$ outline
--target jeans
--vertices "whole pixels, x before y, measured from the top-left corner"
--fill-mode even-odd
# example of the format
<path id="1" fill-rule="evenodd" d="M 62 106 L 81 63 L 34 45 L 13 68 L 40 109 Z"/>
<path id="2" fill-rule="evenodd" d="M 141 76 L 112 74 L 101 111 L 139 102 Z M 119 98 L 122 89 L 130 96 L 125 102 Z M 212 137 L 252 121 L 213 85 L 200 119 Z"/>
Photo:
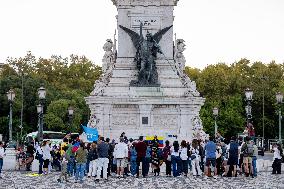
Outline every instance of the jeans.
<path id="1" fill-rule="evenodd" d="M 188 165 L 191 172 L 192 170 L 191 158 L 188 159 Z"/>
<path id="2" fill-rule="evenodd" d="M 140 162 L 142 162 L 142 174 L 145 178 L 147 172 L 146 172 L 148 165 L 146 165 L 147 163 L 145 157 L 137 157 L 137 162 L 136 160 L 137 164 L 136 171 L 137 177 L 139 177 L 139 170 Z"/>
<path id="3" fill-rule="evenodd" d="M 106 179 L 107 179 L 107 172 L 109 160 L 108 158 L 98 158 L 97 163 L 97 175 L 96 179 L 100 179 L 101 173 L 103 169 L 103 178 Z"/>
<path id="4" fill-rule="evenodd" d="M 76 170 L 75 172 L 75 160 L 74 156 L 70 156 L 70 160 L 68 160 L 67 167 L 67 172 L 70 176 L 74 176 L 72 175 L 75 174 Z"/>
<path id="5" fill-rule="evenodd" d="M 179 176 L 181 172 L 181 158 L 178 156 L 173 156 L 172 154 L 171 159 L 172 164 L 173 176 L 175 177 Z"/>
<path id="6" fill-rule="evenodd" d="M 257 176 L 257 170 L 256 163 L 257 157 L 253 156 L 252 159 L 253 172 L 254 176 Z"/>
<path id="7" fill-rule="evenodd" d="M 145 157 L 145 160 L 144 164 L 141 165 L 145 167 L 145 171 L 144 172 L 146 177 L 149 173 L 149 171 L 151 159 L 150 157 Z"/>
<path id="8" fill-rule="evenodd" d="M 75 180 L 78 180 L 79 177 L 80 181 L 83 181 L 84 173 L 86 164 L 84 163 L 77 163 L 76 165 L 76 169 Z"/>
<path id="9" fill-rule="evenodd" d="M 135 175 L 136 174 L 137 164 L 136 159 L 131 159 L 130 164 L 130 170 L 132 175 Z"/>
<path id="10" fill-rule="evenodd" d="M 43 163 L 44 161 L 42 157 L 39 157 L 39 174 L 42 174 L 43 172 L 42 167 L 43 169 Z"/>
<path id="11" fill-rule="evenodd" d="M 85 171 L 85 173 L 89 173 L 90 162 L 91 161 L 87 159 Z"/>
<path id="12" fill-rule="evenodd" d="M 182 160 L 182 171 L 186 176 L 188 172 L 188 160 Z"/>
<path id="13" fill-rule="evenodd" d="M 3 158 L 0 158 L 0 175 L 1 177 L 1 173 L 3 165 Z"/>

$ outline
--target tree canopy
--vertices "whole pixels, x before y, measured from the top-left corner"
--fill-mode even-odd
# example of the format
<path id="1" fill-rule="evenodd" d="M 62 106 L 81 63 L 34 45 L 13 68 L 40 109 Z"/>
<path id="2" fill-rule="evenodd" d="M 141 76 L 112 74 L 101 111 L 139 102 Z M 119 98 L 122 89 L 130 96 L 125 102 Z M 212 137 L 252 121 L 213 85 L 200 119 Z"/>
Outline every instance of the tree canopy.
<path id="1" fill-rule="evenodd" d="M 96 65 L 84 56 L 71 55 L 70 57 L 63 57 L 54 55 L 47 59 L 43 58 L 37 58 L 29 51 L 26 56 L 22 58 L 8 58 L 5 65 L 0 68 L 0 131 L 7 139 L 8 133 L 8 125 L 9 103 L 6 96 L 6 92 L 12 87 L 16 93 L 16 97 L 13 103 L 13 136 L 16 137 L 20 130 L 21 109 L 22 99 L 21 91 L 23 82 L 23 102 L 24 106 L 23 119 L 23 134 L 37 130 L 38 118 L 36 106 L 39 102 L 37 91 L 40 86 L 44 86 L 47 91 L 46 99 L 44 105 L 44 129 L 46 130 L 78 132 L 81 123 L 87 123 L 89 116 L 89 109 L 86 104 L 84 98 L 88 96 L 93 89 L 93 85 L 102 73 L 101 67 Z M 277 105 L 275 97 L 275 93 L 279 91 L 284 92 L 284 64 L 278 64 L 273 61 L 269 63 L 255 62 L 251 62 L 246 59 L 242 59 L 232 64 L 220 63 L 208 66 L 202 70 L 196 68 L 186 67 L 185 72 L 192 80 L 196 81 L 198 90 L 206 100 L 204 105 L 201 110 L 200 114 L 205 130 L 211 135 L 214 131 L 214 118 L 212 114 L 213 107 L 219 107 L 219 114 L 217 122 L 220 133 L 224 136 L 230 136 L 243 131 L 246 122 L 245 107 L 246 103 L 245 99 L 244 90 L 249 87 L 254 91 L 252 106 L 252 118 L 256 131 L 256 135 L 262 136 L 262 125 L 264 122 L 265 130 L 265 138 L 275 138 L 278 134 L 278 120 Z M 75 108 L 73 119 L 70 123 L 67 110 L 70 105 Z M 262 113 L 263 101 L 264 103 L 264 116 Z"/>

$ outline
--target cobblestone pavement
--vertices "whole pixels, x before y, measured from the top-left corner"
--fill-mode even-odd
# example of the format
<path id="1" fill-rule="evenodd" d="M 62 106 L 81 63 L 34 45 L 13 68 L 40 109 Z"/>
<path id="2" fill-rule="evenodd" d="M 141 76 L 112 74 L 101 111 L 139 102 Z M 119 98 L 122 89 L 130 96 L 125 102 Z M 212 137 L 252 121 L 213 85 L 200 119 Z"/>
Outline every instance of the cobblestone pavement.
<path id="1" fill-rule="evenodd" d="M 280 189 L 284 188 L 284 174 L 280 175 L 273 175 L 269 172 L 260 172 L 257 178 L 246 178 L 241 176 L 236 178 L 224 178 L 220 177 L 216 179 L 212 178 L 196 177 L 191 176 L 187 177 L 164 177 L 166 176 L 155 177 L 151 176 L 147 178 L 138 178 L 130 177 L 123 179 L 112 177 L 110 177 L 108 181 L 104 181 L 94 182 L 94 179 L 89 178 L 85 178 L 83 184 L 74 183 L 74 179 L 71 178 L 69 183 L 58 183 L 57 179 L 60 173 L 54 172 L 46 176 L 29 176 L 30 172 L 14 172 L 2 172 L 3 179 L 0 179 L 0 189 L 61 189 L 65 188 L 70 189 L 90 188 L 113 189 L 111 188 L 124 189 L 164 189 L 162 188 L 181 189 L 185 188 L 188 189 L 208 189 L 214 188 L 221 189 L 221 188 L 228 189 L 242 188 L 249 189 Z"/>

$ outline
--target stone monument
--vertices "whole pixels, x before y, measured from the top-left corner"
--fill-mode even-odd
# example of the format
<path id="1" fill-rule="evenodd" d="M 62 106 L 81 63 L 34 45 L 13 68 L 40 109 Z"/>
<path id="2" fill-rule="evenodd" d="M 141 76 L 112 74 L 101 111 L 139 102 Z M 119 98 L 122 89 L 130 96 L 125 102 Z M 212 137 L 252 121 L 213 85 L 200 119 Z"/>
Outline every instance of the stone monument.
<path id="1" fill-rule="evenodd" d="M 190 80 L 186 74 L 184 74 L 185 60 L 183 53 L 185 49 L 185 43 L 183 39 L 173 40 L 173 22 L 174 18 L 173 13 L 174 8 L 177 4 L 178 0 L 111 0 L 118 10 L 117 21 L 118 38 L 117 51 L 116 48 L 116 39 L 112 40 L 108 39 L 104 47 L 105 54 L 103 58 L 103 74 L 100 79 L 95 82 L 94 89 L 90 95 L 85 99 L 91 111 L 89 126 L 97 128 L 101 136 L 117 139 L 123 131 L 128 137 L 137 138 L 141 135 L 146 136 L 158 135 L 171 140 L 171 137 L 176 136 L 178 140 L 186 139 L 190 140 L 194 137 L 204 137 L 205 133 L 202 130 L 202 123 L 195 120 L 200 120 L 199 115 L 200 108 L 204 104 L 204 100 L 196 89 L 196 83 Z"/>

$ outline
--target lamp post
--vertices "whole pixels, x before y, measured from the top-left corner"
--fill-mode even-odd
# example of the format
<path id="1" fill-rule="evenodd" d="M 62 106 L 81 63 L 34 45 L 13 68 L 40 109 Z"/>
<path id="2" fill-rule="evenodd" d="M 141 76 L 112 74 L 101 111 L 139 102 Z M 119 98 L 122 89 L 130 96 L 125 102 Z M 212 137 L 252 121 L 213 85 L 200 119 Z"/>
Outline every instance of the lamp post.
<path id="1" fill-rule="evenodd" d="M 251 114 L 252 110 L 251 103 L 253 95 L 253 91 L 251 89 L 247 88 L 245 91 L 246 100 L 247 102 L 247 106 L 245 108 L 247 119 L 247 128 L 249 125 L 250 119 L 252 119 L 252 112 Z"/>
<path id="2" fill-rule="evenodd" d="M 38 90 L 38 94 L 40 102 L 39 106 L 38 104 L 37 107 L 37 111 L 39 115 L 39 120 L 38 135 L 38 139 L 40 143 L 43 139 L 43 116 L 44 110 L 43 112 L 44 108 L 43 110 L 44 105 L 44 101 L 46 97 L 46 92 L 45 88 L 41 86 Z"/>
<path id="3" fill-rule="evenodd" d="M 7 97 L 10 105 L 9 120 L 9 142 L 11 145 L 12 139 L 12 105 L 15 97 L 15 93 L 13 89 L 10 89 L 7 93 Z"/>
<path id="4" fill-rule="evenodd" d="M 216 107 L 213 108 L 213 113 L 215 120 L 215 133 L 214 131 L 215 135 L 215 139 L 217 137 L 218 129 L 217 122 L 217 118 L 219 113 L 219 109 Z"/>
<path id="5" fill-rule="evenodd" d="M 281 105 L 283 102 L 283 93 L 282 95 L 279 91 L 276 95 L 276 98 L 279 108 L 278 112 L 279 110 L 279 140 L 282 145 L 282 139 L 281 122 L 282 118 L 281 111 Z"/>
<path id="6" fill-rule="evenodd" d="M 69 123 L 69 130 L 71 128 L 73 115 L 74 113 L 74 109 L 71 105 L 68 109 L 68 113 Z"/>

